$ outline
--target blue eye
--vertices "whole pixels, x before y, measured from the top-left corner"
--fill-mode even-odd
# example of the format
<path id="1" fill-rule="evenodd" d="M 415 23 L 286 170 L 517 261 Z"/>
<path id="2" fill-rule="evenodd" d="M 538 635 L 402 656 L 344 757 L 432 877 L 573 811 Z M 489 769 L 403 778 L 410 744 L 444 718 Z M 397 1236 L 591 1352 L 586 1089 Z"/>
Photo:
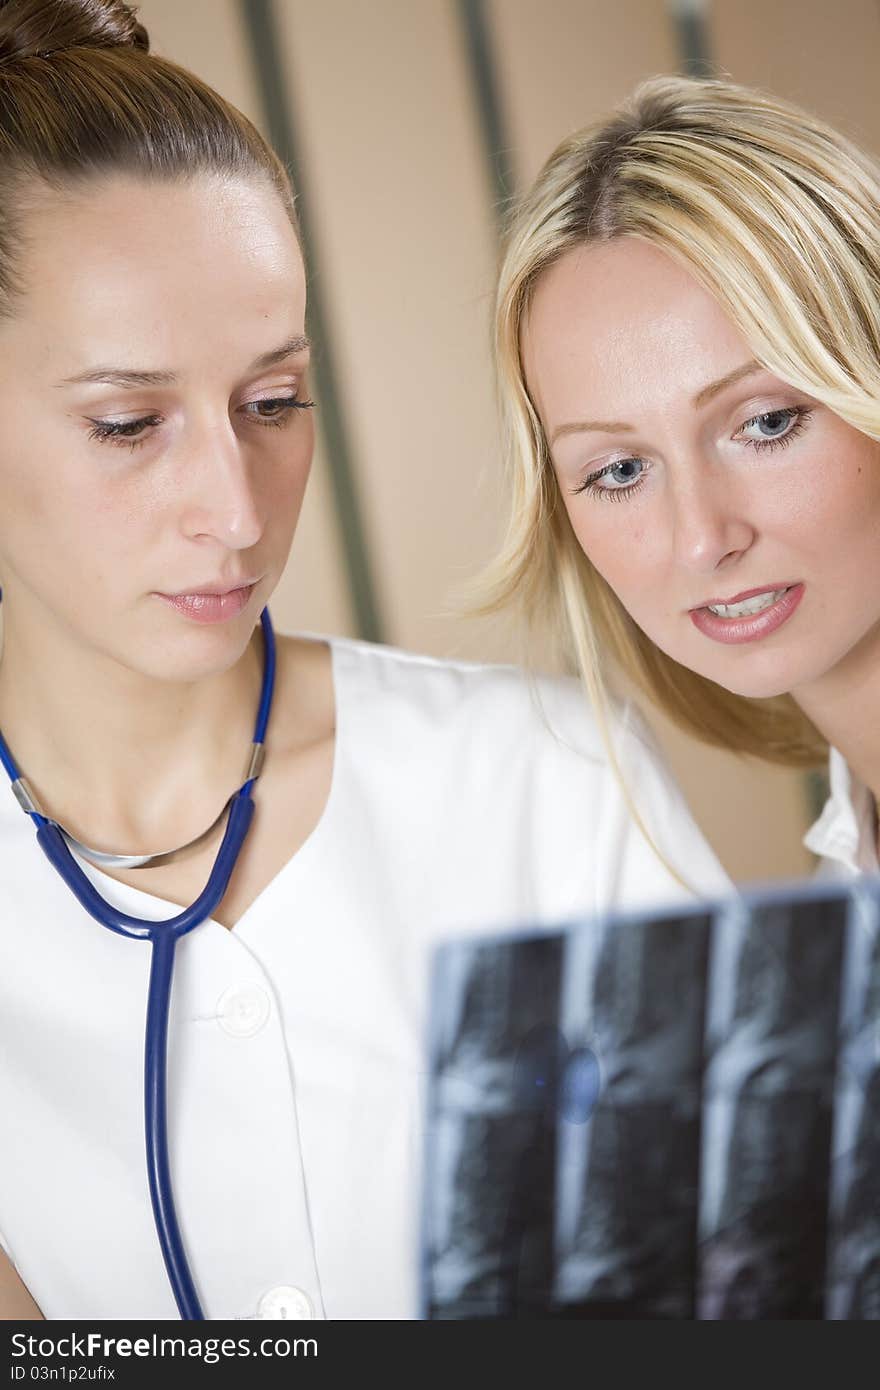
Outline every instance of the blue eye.
<path id="1" fill-rule="evenodd" d="M 641 459 L 634 457 L 622 460 L 610 466 L 604 476 L 622 487 L 626 487 L 637 481 L 644 471 L 644 463 Z"/>
<path id="2" fill-rule="evenodd" d="M 611 500 L 623 499 L 636 491 L 646 473 L 646 462 L 638 457 L 628 457 L 609 464 L 588 477 L 572 491 L 577 494 L 587 491 L 595 492 Z M 614 486 L 603 486 L 601 480 L 606 478 L 610 479 Z"/>
<path id="3" fill-rule="evenodd" d="M 764 412 L 751 418 L 741 426 L 740 434 L 753 427 L 759 427 L 769 431 L 756 437 L 746 437 L 743 442 L 759 450 L 785 446 L 803 429 L 812 412 L 808 407 L 795 406 Z"/>
<path id="4" fill-rule="evenodd" d="M 785 447 L 804 429 L 812 414 L 811 407 L 797 405 L 760 413 L 745 422 L 734 437 L 755 450 L 768 451 Z M 647 462 L 639 457 L 629 457 L 612 462 L 591 475 L 571 491 L 574 495 L 589 492 L 611 501 L 623 500 L 632 497 L 640 488 L 649 470 Z M 757 437 L 745 437 L 743 431 L 757 427 L 764 432 Z"/>

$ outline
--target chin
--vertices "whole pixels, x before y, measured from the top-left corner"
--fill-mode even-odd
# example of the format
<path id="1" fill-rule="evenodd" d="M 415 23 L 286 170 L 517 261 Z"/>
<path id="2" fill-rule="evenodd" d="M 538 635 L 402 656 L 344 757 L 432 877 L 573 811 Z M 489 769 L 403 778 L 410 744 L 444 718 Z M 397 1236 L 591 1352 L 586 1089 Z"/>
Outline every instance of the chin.
<path id="1" fill-rule="evenodd" d="M 195 682 L 221 674 L 232 667 L 239 660 L 251 641 L 256 624 L 241 616 L 238 620 L 214 625 L 181 624 L 180 630 L 156 634 L 136 645 L 127 642 L 127 666 L 152 679 L 177 683 Z"/>
<path id="2" fill-rule="evenodd" d="M 769 699 L 788 694 L 799 684 L 798 676 L 790 670 L 785 671 L 777 670 L 758 671 L 743 670 L 720 673 L 716 670 L 706 670 L 699 673 L 731 693 L 749 699 Z"/>
<path id="3" fill-rule="evenodd" d="M 719 681 L 714 681 L 729 692 L 747 699 L 760 700 L 770 699 L 791 693 L 791 685 L 785 682 L 759 681 Z"/>

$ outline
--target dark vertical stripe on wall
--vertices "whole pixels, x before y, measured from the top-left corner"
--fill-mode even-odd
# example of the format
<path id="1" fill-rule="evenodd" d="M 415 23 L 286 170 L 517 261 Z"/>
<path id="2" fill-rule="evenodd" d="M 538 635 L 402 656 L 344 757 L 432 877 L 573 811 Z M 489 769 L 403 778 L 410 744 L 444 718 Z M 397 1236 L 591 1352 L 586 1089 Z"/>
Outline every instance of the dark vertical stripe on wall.
<path id="1" fill-rule="evenodd" d="M 500 225 L 507 207 L 515 192 L 515 180 L 510 147 L 503 118 L 489 24 L 487 20 L 485 0 L 456 0 L 458 9 L 479 123 L 492 204 L 496 221 Z"/>
<path id="2" fill-rule="evenodd" d="M 357 493 L 351 448 L 339 394 L 326 309 L 321 291 L 320 256 L 313 233 L 309 200 L 285 76 L 280 59 L 280 47 L 271 0 L 239 0 L 262 98 L 269 139 L 290 172 L 298 196 L 297 207 L 305 260 L 309 270 L 309 324 L 316 346 L 312 371 L 321 408 L 321 426 L 327 450 L 337 522 L 340 530 L 348 582 L 358 633 L 367 640 L 382 641 L 383 633 Z"/>
<path id="3" fill-rule="evenodd" d="M 682 73 L 689 76 L 713 76 L 715 71 L 712 60 L 706 15 L 708 7 L 704 0 L 669 0 L 669 8 L 676 29 Z"/>

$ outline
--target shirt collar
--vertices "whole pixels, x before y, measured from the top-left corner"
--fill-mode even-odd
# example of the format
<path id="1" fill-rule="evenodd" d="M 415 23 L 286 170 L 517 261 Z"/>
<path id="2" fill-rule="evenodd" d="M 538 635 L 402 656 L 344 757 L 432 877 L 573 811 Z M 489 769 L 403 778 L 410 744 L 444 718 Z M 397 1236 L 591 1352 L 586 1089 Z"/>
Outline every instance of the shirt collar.
<path id="1" fill-rule="evenodd" d="M 853 773 L 841 753 L 832 746 L 829 756 L 829 776 L 830 794 L 819 817 L 802 839 L 806 848 L 823 859 L 835 861 L 854 873 L 877 872 L 880 865 L 878 861 L 874 804 L 871 792 Z"/>

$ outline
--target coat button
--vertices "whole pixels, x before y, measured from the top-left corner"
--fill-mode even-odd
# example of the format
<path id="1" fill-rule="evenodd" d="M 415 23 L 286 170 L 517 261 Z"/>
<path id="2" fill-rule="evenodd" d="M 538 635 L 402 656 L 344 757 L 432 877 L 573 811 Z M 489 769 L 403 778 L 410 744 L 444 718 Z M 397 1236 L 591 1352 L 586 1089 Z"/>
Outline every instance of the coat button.
<path id="1" fill-rule="evenodd" d="M 269 996 L 258 984 L 248 984 L 230 987 L 222 994 L 217 1004 L 217 1018 L 220 1025 L 229 1035 L 240 1038 L 252 1036 L 258 1032 L 268 1020 L 271 1008 Z"/>
<path id="2" fill-rule="evenodd" d="M 279 1286 L 265 1293 L 258 1304 L 257 1318 L 267 1320 L 305 1320 L 314 1318 L 314 1314 L 311 1302 L 307 1294 L 296 1286 Z"/>

